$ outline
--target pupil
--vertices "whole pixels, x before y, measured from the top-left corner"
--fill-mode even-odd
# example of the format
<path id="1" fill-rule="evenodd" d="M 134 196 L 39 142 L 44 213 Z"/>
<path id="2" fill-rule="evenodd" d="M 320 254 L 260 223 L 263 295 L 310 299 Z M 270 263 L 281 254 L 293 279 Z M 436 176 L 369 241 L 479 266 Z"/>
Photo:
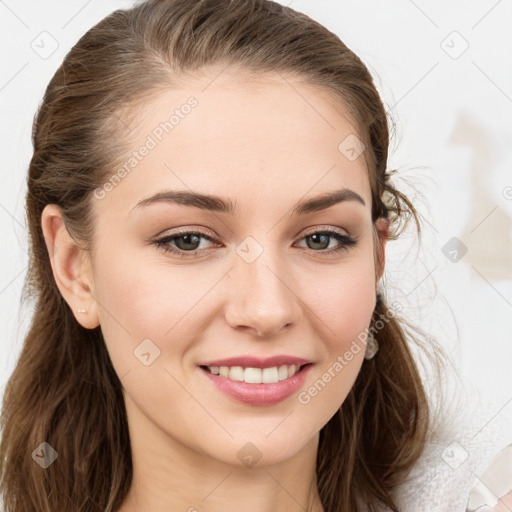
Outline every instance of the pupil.
<path id="1" fill-rule="evenodd" d="M 321 234 L 315 233 L 317 234 L 310 235 L 309 237 L 313 242 L 313 244 L 316 244 L 325 245 L 326 242 L 328 247 L 329 236 L 325 234 Z M 314 248 L 319 248 L 317 247 L 311 247 Z M 320 239 L 323 238 L 321 242 Z M 324 247 L 319 247 L 322 248 L 326 248 Z"/>
<path id="2" fill-rule="evenodd" d="M 178 247 L 181 249 L 196 249 L 197 244 L 199 242 L 199 238 L 197 235 L 191 234 L 181 235 L 177 240 L 177 245 L 179 246 L 182 245 L 182 247 Z M 196 246 L 191 247 L 187 247 L 188 244 L 196 245 Z M 185 241 L 185 244 L 178 243 L 181 240 Z M 185 247 L 183 247 L 183 245 L 185 245 Z M 193 241 L 190 240 L 192 239 Z"/>

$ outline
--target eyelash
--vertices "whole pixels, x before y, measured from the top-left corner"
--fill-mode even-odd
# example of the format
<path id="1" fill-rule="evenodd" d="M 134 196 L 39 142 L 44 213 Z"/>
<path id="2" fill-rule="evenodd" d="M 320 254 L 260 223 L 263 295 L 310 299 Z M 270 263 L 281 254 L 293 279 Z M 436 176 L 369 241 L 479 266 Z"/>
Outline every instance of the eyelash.
<path id="1" fill-rule="evenodd" d="M 153 242 L 155 246 L 167 253 L 171 253 L 175 256 L 180 257 L 186 257 L 195 256 L 199 253 L 209 249 L 199 249 L 188 251 L 183 250 L 169 246 L 169 242 L 175 239 L 188 235 L 198 235 L 214 243 L 214 239 L 200 230 L 192 231 L 183 230 L 156 240 Z M 340 244 L 336 248 L 328 250 L 316 250 L 307 248 L 308 251 L 312 251 L 313 253 L 336 254 L 342 251 L 347 251 L 350 247 L 357 244 L 357 239 L 341 233 L 335 230 L 326 228 L 308 233 L 301 238 L 301 240 L 312 235 L 327 235 L 337 240 Z"/>

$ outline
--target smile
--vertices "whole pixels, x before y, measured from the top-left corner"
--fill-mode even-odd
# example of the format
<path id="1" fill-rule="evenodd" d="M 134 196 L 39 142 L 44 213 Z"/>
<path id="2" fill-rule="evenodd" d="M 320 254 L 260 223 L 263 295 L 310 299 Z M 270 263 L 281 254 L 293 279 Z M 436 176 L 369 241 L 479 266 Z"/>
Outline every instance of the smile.
<path id="1" fill-rule="evenodd" d="M 204 369 L 215 375 L 235 381 L 244 382 L 251 384 L 271 384 L 291 378 L 304 367 L 312 363 L 308 363 L 301 366 L 297 365 L 285 365 L 262 368 L 235 366 L 200 366 Z"/>
<path id="2" fill-rule="evenodd" d="M 252 366 L 227 366 L 201 365 L 197 366 L 197 371 L 206 378 L 206 382 L 212 385 L 224 395 L 246 405 L 257 406 L 271 406 L 279 403 L 287 399 L 299 391 L 305 383 L 309 370 L 313 367 L 313 363 L 307 363 L 300 365 L 283 365 L 259 368 Z"/>

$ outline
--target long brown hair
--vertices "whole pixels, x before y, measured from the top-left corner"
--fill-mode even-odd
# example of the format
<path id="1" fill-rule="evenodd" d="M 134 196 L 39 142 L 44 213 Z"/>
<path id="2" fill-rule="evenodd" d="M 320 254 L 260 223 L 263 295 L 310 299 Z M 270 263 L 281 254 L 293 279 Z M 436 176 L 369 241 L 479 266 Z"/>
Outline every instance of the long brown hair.
<path id="1" fill-rule="evenodd" d="M 30 240 L 30 263 L 21 301 L 35 301 L 33 318 L 16 366 L 6 386 L 2 409 L 1 474 L 0 487 L 6 512 L 116 511 L 131 486 L 132 470 L 131 451 L 121 383 L 111 363 L 100 329 L 84 329 L 77 321 L 55 283 L 41 225 L 41 214 L 47 203 L 59 205 L 68 231 L 89 250 L 94 226 L 91 210 L 93 192 L 104 183 L 128 145 L 115 128 L 119 125 L 117 112 L 136 105 L 154 91 L 174 87 L 181 74 L 215 64 L 235 67 L 255 74 L 269 72 L 289 73 L 332 92 L 349 113 L 366 148 L 364 152 L 372 194 L 372 218 L 389 217 L 391 224 L 390 238 L 396 238 L 411 218 L 420 230 L 419 217 L 409 199 L 392 184 L 387 167 L 389 137 L 388 116 L 366 65 L 334 34 L 304 14 L 268 0 L 148 0 L 132 8 L 113 12 L 83 35 L 67 55 L 47 87 L 33 124 L 33 155 L 29 164 L 26 209 Z M 397 512 L 393 491 L 421 455 L 432 424 L 432 410 L 409 344 L 415 343 L 434 361 L 439 352 L 398 315 L 390 315 L 384 290 L 376 307 L 372 322 L 386 316 L 388 320 L 374 333 L 381 349 L 373 359 L 365 360 L 354 385 L 340 409 L 321 430 L 317 460 L 317 477 L 320 496 L 325 512 L 360 511 L 362 502 L 372 511 L 382 504 Z M 37 449 L 50 458 L 44 441 L 59 455 L 57 461 L 43 470 L 30 456 Z"/>

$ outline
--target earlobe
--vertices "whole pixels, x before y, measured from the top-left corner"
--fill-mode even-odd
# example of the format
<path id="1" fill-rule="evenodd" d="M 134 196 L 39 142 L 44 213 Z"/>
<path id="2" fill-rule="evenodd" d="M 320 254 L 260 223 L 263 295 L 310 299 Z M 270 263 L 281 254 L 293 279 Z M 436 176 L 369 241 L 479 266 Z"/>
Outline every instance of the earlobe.
<path id="1" fill-rule="evenodd" d="M 70 235 L 66 227 L 58 206 L 54 204 L 47 204 L 43 211 L 41 218 L 41 226 L 45 240 L 55 281 L 60 292 L 73 312 L 77 320 L 84 328 L 91 329 L 96 328 L 99 324 L 99 318 L 97 310 L 97 304 L 94 298 L 94 292 L 92 270 L 87 252 L 80 248 Z"/>

